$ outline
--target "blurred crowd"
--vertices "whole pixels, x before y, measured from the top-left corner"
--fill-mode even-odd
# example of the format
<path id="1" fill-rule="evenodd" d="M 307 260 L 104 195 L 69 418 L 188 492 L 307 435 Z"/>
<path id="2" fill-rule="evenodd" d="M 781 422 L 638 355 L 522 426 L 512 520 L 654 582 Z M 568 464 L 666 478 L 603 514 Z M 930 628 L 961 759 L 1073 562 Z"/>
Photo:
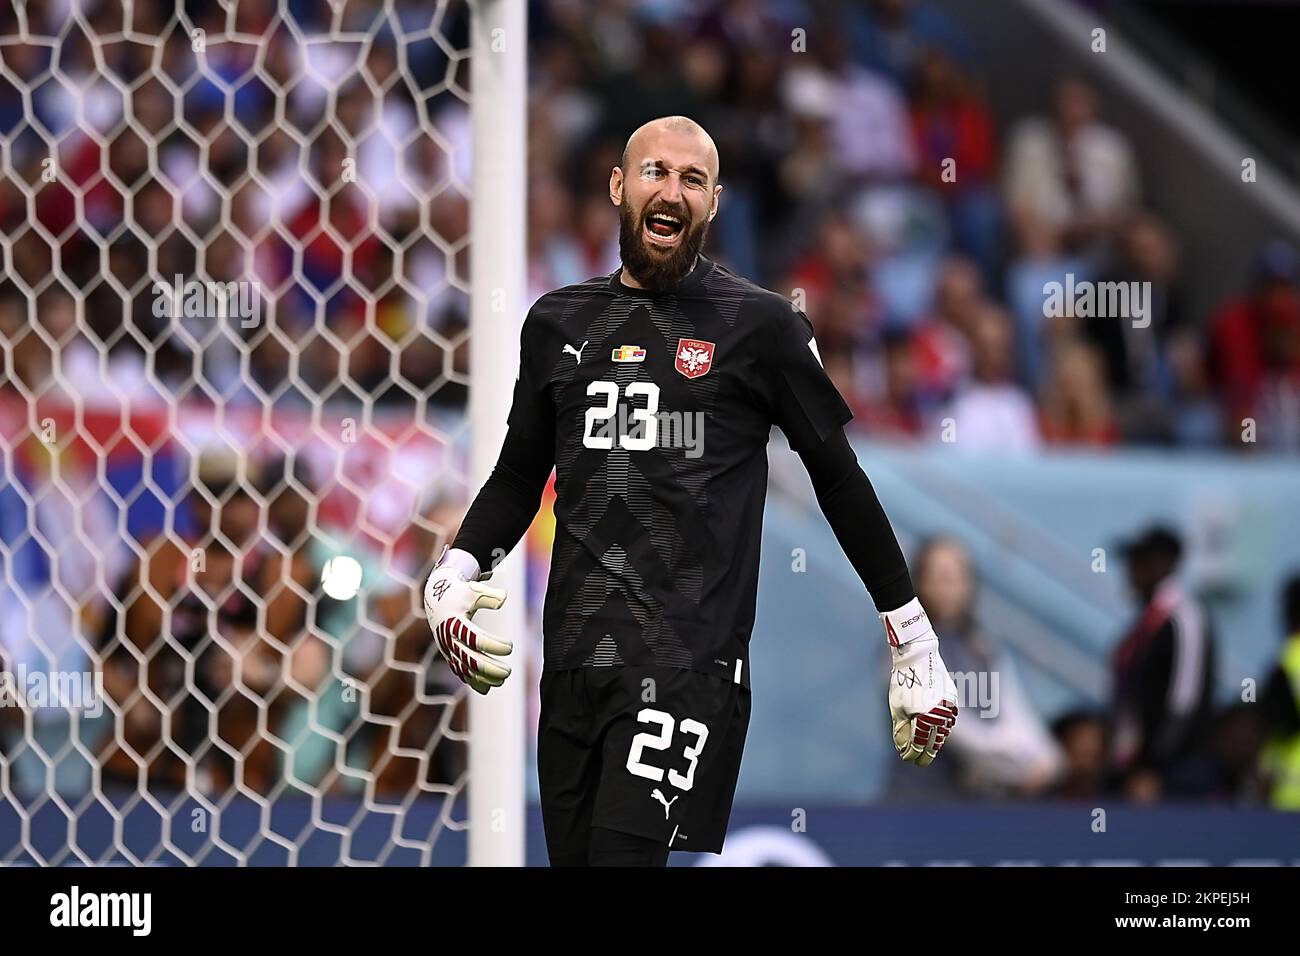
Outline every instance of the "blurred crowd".
<path id="1" fill-rule="evenodd" d="M 690 114 L 719 145 L 724 193 L 708 251 L 734 270 L 797 300 L 814 323 L 821 356 L 867 434 L 894 441 L 937 441 L 950 420 L 959 448 L 1025 452 L 1056 444 L 1300 448 L 1300 252 L 1281 239 L 1265 245 L 1236 297 L 1201 315 L 1185 305 L 1186 262 L 1167 218 L 1146 202 L 1134 149 L 1087 81 L 1063 76 L 1038 115 L 1000 125 L 980 88 L 980 61 L 955 25 L 926 0 L 821 3 L 810 0 L 547 0 L 530 5 L 527 262 L 529 298 L 617 268 L 617 225 L 605 186 L 630 131 L 656 115 Z M 121 29 L 118 4 L 81 3 L 87 17 L 66 31 L 68 0 L 27 8 L 27 35 L 62 40 L 5 43 L 0 81 L 0 219 L 8 274 L 0 289 L 5 396 L 165 407 L 183 401 L 260 406 L 463 404 L 466 398 L 471 137 L 465 8 L 452 3 L 430 32 L 428 4 L 396 4 L 400 31 L 383 20 L 380 0 L 328 5 L 288 0 L 298 31 L 369 34 L 371 44 L 299 43 L 271 1 L 187 5 L 209 45 L 167 23 L 167 3 L 133 7 L 135 42 L 103 41 Z M 182 505 L 187 535 L 144 542 L 84 611 L 122 727 L 96 744 L 97 771 L 108 780 L 269 791 L 281 784 L 404 792 L 461 778 L 463 715 L 447 698 L 419 610 L 418 584 L 459 518 L 455 501 L 427 501 L 400 587 L 341 602 L 320 591 L 321 568 L 338 547 L 318 527 L 318 479 L 283 461 L 254 476 L 237 463 L 208 459 Z M 1013 661 L 979 629 L 970 561 L 958 541 L 930 542 L 914 570 L 952 669 L 1001 674 L 1000 717 L 963 720 L 942 763 L 965 794 L 1256 798 L 1299 807 L 1300 584 L 1284 596 L 1286 646 L 1260 703 L 1218 710 L 1211 699 L 1215 635 L 1195 599 L 1174 586 L 1181 546 L 1169 532 L 1154 531 L 1131 543 L 1129 573 L 1142 610 L 1115 653 L 1111 707 L 1044 721 L 1015 677 Z M 159 315 L 153 283 L 179 277 L 260 283 L 263 313 L 257 323 Z M 1082 280 L 1150 283 L 1150 325 L 1045 310 L 1044 284 L 1068 274 Z M 0 753 L 23 750 L 11 711 L 0 713 Z M 19 36 L 17 13 L 4 9 L 0 35 Z M 1255 443 L 1242 442 L 1242 419 L 1253 419 Z"/>
<path id="2" fill-rule="evenodd" d="M 629 131 L 654 116 L 681 112 L 700 120 L 720 146 L 724 195 L 708 250 L 735 270 L 796 299 L 814 321 L 822 355 L 867 433 L 896 440 L 941 440 L 946 421 L 958 447 L 1028 450 L 1059 443 L 1300 448 L 1300 254 L 1282 239 L 1265 245 L 1236 297 L 1200 315 L 1187 307 L 1183 278 L 1206 263 L 1186 262 L 1167 218 L 1146 202 L 1135 150 L 1087 81 L 1063 76 L 1037 114 L 999 123 L 981 90 L 979 57 L 953 23 L 929 1 L 547 0 L 530 4 L 527 239 L 530 298 L 617 267 L 615 216 L 605 184 Z M 29 286 L 57 273 L 34 310 L 49 336 L 24 335 L 18 295 L 0 332 L 17 343 L 19 380 L 29 387 L 105 398 L 300 402 L 463 403 L 465 397 L 470 136 L 465 9 L 453 3 L 430 30 L 428 14 L 399 4 L 396 28 L 376 0 L 348 4 L 335 27 L 373 37 L 369 45 L 298 43 L 269 0 L 239 4 L 230 24 L 217 5 L 192 5 L 193 22 L 210 39 L 202 58 L 155 4 L 134 10 L 134 29 L 155 42 L 93 44 L 79 27 L 54 44 L 7 44 L 0 116 L 15 175 L 0 176 L 0 228 L 12 239 L 13 275 Z M 266 317 L 251 326 L 158 317 L 151 282 L 179 276 L 260 282 Z M 1045 306 L 1044 284 L 1069 275 L 1081 282 L 1146 282 L 1148 325 Z M 28 11 L 31 35 L 57 36 L 67 3 L 56 0 Z M 286 6 L 305 34 L 329 30 L 325 6 L 292 0 Z M 115 32 L 116 5 L 87 3 L 91 33 Z M 96 49 L 106 69 L 134 87 L 127 94 L 96 71 Z M 59 177 L 44 181 L 53 136 Z M 248 42 L 219 42 L 229 26 Z"/>
<path id="3" fill-rule="evenodd" d="M 461 520 L 463 505 L 439 494 L 426 497 L 410 530 L 385 544 L 363 534 L 346 534 L 321 518 L 320 481 L 302 456 L 252 460 L 209 450 L 196 463 L 197 482 L 177 501 L 170 529 L 104 550 L 84 576 L 80 551 L 46 520 L 36 520 L 41 532 L 58 543 L 56 590 L 24 584 L 34 546 L 10 526 L 6 501 L 0 501 L 0 534 L 17 587 L 0 588 L 0 675 L 14 675 L 14 686 L 24 690 L 23 674 L 59 668 L 102 674 L 101 699 L 70 726 L 66 709 L 32 703 L 28 715 L 11 700 L 0 706 L 0 763 L 7 788 L 25 797 L 53 785 L 62 792 L 141 790 L 167 794 L 185 788 L 206 794 L 363 793 L 372 799 L 399 801 L 418 791 L 458 792 L 467 771 L 465 695 L 431 642 L 421 603 L 422 584 Z M 359 564 L 362 589 L 340 592 L 324 571 L 340 555 Z M 76 621 L 68 619 L 67 603 L 76 604 Z"/>
<path id="4" fill-rule="evenodd" d="M 929 775 L 895 773 L 892 789 L 895 799 L 1052 799 L 1080 801 L 1117 797 L 1139 804 L 1173 801 L 1209 801 L 1300 810 L 1300 572 L 1287 581 L 1278 597 L 1280 646 L 1275 662 L 1261 678 L 1243 684 L 1241 699 L 1225 706 L 1214 692 L 1219 641 L 1206 606 L 1186 585 L 1183 542 L 1167 527 L 1151 526 L 1123 544 L 1123 560 L 1136 614 L 1111 651 L 1108 700 L 1102 705 L 1049 716 L 1035 708 L 1013 654 L 981 619 L 978 582 L 966 547 L 956 538 L 940 537 L 925 542 L 911 563 L 919 596 L 942 639 L 944 659 L 953 674 L 983 678 L 971 685 L 958 726 Z"/>
<path id="5" fill-rule="evenodd" d="M 1054 444 L 1105 446 L 1121 443 L 1243 447 L 1242 419 L 1252 418 L 1251 447 L 1297 448 L 1300 438 L 1300 257 L 1280 239 L 1262 249 L 1238 296 L 1205 316 L 1190 312 L 1182 284 L 1188 268 L 1169 222 L 1144 201 L 1139 162 L 1123 130 L 1109 124 L 1097 93 L 1081 78 L 1064 76 L 1043 103 L 1043 113 L 1000 125 L 981 90 L 978 56 L 937 5 L 921 0 L 874 0 L 853 4 L 731 2 L 544 4 L 535 29 L 530 127 L 530 262 L 534 295 L 616 265 L 602 183 L 628 130 L 657 115 L 682 112 L 699 120 L 719 143 L 724 193 L 709 247 L 722 262 L 799 302 L 813 321 L 824 362 L 855 410 L 858 429 L 903 442 L 948 440 L 970 450 L 1026 451 Z M 1089 315 L 1072 304 L 1048 305 L 1044 285 L 1067 277 L 1084 283 L 1142 283 L 1149 297 L 1144 316 Z"/>

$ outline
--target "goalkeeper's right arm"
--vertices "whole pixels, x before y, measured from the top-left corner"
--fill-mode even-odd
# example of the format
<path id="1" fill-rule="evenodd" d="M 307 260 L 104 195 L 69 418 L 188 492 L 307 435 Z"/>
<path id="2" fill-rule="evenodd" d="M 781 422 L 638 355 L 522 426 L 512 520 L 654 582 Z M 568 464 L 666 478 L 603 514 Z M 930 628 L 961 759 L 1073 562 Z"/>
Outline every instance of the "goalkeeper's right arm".
<path id="1" fill-rule="evenodd" d="M 479 572 L 488 571 L 517 544 L 529 527 L 540 505 L 542 494 L 554 464 L 553 442 L 549 434 L 511 427 L 508 431 L 498 460 L 490 476 L 471 505 L 451 548 L 472 556 Z"/>
<path id="2" fill-rule="evenodd" d="M 511 653 L 512 645 L 483 631 L 470 621 L 479 608 L 498 609 L 506 598 L 505 591 L 479 582 L 484 570 L 493 568 L 496 558 L 508 554 L 523 536 L 536 513 L 553 464 L 553 444 L 547 431 L 510 427 L 496 466 L 468 511 L 452 547 L 444 552 L 426 583 L 424 593 L 426 613 L 436 641 L 454 674 L 477 692 L 485 694 L 491 687 L 501 685 L 511 669 L 496 657 Z"/>

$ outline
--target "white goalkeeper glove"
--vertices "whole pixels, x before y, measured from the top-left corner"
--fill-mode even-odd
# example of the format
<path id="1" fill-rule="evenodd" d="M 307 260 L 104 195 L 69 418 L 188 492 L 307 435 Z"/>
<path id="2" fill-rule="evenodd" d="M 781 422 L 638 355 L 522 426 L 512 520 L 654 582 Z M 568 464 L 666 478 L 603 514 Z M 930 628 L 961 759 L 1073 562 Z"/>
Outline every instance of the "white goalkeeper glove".
<path id="1" fill-rule="evenodd" d="M 481 584 L 477 561 L 466 551 L 445 549 L 424 587 L 424 603 L 428 621 L 439 649 L 448 662 L 453 674 L 480 694 L 485 694 L 493 687 L 501 685 L 511 672 L 509 667 L 491 655 L 507 655 L 514 649 L 511 643 L 494 637 L 472 623 L 471 619 L 477 609 L 500 609 L 506 598 L 506 591 Z"/>
<path id="2" fill-rule="evenodd" d="M 888 697 L 895 748 L 901 759 L 927 767 L 934 761 L 956 721 L 958 711 L 956 687 L 939 654 L 938 638 L 917 598 L 900 608 L 880 615 L 890 644 L 891 670 Z"/>

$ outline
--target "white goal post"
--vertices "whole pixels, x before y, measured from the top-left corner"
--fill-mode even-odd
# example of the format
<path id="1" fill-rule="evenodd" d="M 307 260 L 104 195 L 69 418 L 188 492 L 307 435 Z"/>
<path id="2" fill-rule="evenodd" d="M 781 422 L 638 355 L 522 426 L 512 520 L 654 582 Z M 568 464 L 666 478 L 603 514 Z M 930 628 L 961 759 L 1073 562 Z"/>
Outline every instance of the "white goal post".
<path id="1" fill-rule="evenodd" d="M 471 64 L 474 135 L 474 174 L 471 231 L 475 239 L 471 267 L 471 367 L 470 408 L 472 488 L 480 488 L 491 471 L 503 439 L 517 371 L 519 334 L 524 311 L 526 210 L 525 173 L 527 167 L 526 10 L 525 0 L 479 0 L 475 7 L 471 37 Z M 522 546 L 493 570 L 493 582 L 514 597 L 491 616 L 490 630 L 515 644 L 510 662 L 513 678 L 486 696 L 470 695 L 470 865 L 523 865 L 525 848 L 525 716 L 529 673 L 524 623 L 524 556 Z"/>

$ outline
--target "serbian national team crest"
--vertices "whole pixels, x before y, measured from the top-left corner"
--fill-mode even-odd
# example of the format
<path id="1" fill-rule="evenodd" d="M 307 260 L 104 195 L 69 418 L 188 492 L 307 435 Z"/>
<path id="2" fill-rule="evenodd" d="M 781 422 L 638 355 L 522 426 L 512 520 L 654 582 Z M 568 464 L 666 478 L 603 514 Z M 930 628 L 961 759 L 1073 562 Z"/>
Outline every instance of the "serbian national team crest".
<path id="1" fill-rule="evenodd" d="M 675 363 L 676 370 L 689 379 L 697 378 L 706 374 L 711 368 L 715 347 L 715 343 L 684 338 L 679 340 Z"/>

